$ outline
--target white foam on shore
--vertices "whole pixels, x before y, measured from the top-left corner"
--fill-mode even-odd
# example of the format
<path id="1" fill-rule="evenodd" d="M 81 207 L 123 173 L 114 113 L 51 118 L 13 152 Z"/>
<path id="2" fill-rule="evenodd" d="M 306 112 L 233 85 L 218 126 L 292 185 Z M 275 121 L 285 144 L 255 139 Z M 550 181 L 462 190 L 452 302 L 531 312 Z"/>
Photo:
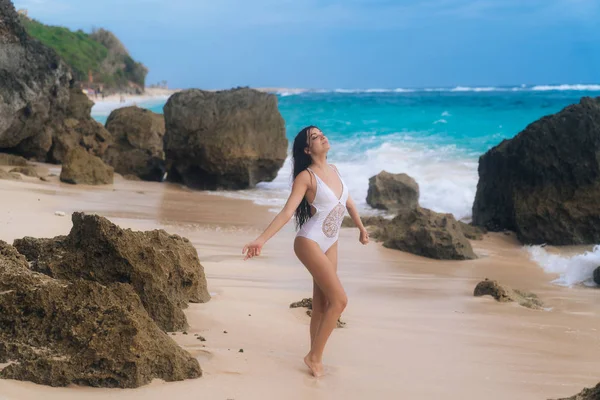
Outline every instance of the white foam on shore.
<path id="1" fill-rule="evenodd" d="M 408 133 L 392 135 L 385 142 L 373 148 L 373 144 L 382 139 L 374 136 L 364 135 L 338 143 L 333 144 L 334 152 L 330 153 L 329 161 L 337 166 L 341 173 L 352 197 L 361 212 L 366 215 L 379 214 L 365 202 L 368 190 L 369 178 L 384 170 L 393 173 L 405 173 L 414 178 L 420 186 L 420 204 L 437 212 L 450 212 L 458 219 L 470 219 L 478 178 L 477 163 L 461 153 L 455 146 L 436 146 L 422 144 L 408 143 L 412 137 Z M 260 182 L 255 189 L 238 191 L 225 191 L 216 193 L 230 197 L 247 199 L 259 204 L 269 206 L 272 211 L 279 211 L 284 205 L 291 190 L 292 176 L 291 159 L 289 155 L 273 182 Z M 356 148 L 368 148 L 372 148 L 361 154 L 356 152 Z"/>
<path id="2" fill-rule="evenodd" d="M 595 286 L 593 279 L 593 271 L 600 266 L 600 245 L 596 245 L 591 252 L 589 251 L 569 257 L 549 253 L 543 246 L 527 246 L 526 248 L 530 255 L 530 258 L 542 267 L 545 272 L 560 275 L 553 283 L 564 286 L 570 286 L 578 284 L 582 284 L 590 286 Z"/>
<path id="3" fill-rule="evenodd" d="M 335 89 L 274 89 L 270 91 L 283 97 L 302 94 L 328 94 L 335 93 L 340 94 L 383 93 L 407 93 L 430 92 L 473 92 L 477 93 L 496 92 L 544 91 L 600 91 L 600 84 L 562 84 L 558 85 L 537 85 L 529 86 L 525 85 L 500 87 L 490 86 L 481 87 L 459 86 L 453 87 L 421 88 L 378 88 L 356 89 L 339 88 Z"/>
<path id="4" fill-rule="evenodd" d="M 538 85 L 531 88 L 531 90 L 536 91 L 600 91 L 600 84 L 576 84 L 572 85 L 568 84 L 564 84 L 560 85 Z"/>

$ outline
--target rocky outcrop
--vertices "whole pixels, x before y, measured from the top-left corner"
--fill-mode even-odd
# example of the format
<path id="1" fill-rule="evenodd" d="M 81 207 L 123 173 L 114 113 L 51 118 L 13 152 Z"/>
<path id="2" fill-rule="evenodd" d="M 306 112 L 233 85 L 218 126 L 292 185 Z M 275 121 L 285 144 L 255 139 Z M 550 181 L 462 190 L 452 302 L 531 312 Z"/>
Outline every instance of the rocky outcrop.
<path id="1" fill-rule="evenodd" d="M 366 202 L 374 208 L 388 210 L 394 212 L 413 209 L 418 206 L 419 194 L 419 187 L 416 181 L 406 174 L 393 174 L 383 171 L 377 175 L 370 178 L 368 192 Z"/>
<path id="2" fill-rule="evenodd" d="M 13 168 L 8 172 L 15 173 L 19 173 L 26 176 L 33 177 L 39 177 L 39 175 L 35 167 L 31 166 L 24 166 L 20 167 L 17 167 Z"/>
<path id="3" fill-rule="evenodd" d="M 170 97 L 164 108 L 166 131 L 164 139 L 164 147 L 167 163 L 167 180 L 175 182 L 180 182 L 192 188 L 203 189 L 242 189 L 254 187 L 260 181 L 273 181 L 286 158 L 288 142 L 286 138 L 284 121 L 278 110 L 276 96 L 245 88 L 215 92 L 197 90 L 188 90 L 177 93 Z"/>
<path id="4" fill-rule="evenodd" d="M 182 309 L 187 307 L 188 302 L 205 302 L 210 299 L 203 268 L 199 261 L 196 250 L 187 239 L 159 230 L 147 232 L 137 232 L 119 227 L 102 217 L 75 212 L 72 217 L 73 227 L 68 236 L 61 236 L 51 239 L 37 239 L 28 237 L 14 241 L 14 245 L 21 254 L 25 255 L 33 270 L 46 274 L 55 278 L 68 280 L 85 279 L 108 285 L 115 283 L 126 283 L 132 286 L 134 291 L 138 294 L 144 307 L 152 319 L 165 331 L 181 330 L 187 327 L 187 321 Z"/>
<path id="5" fill-rule="evenodd" d="M 109 147 L 103 157 L 104 161 L 114 167 L 116 173 L 126 176 L 132 175 L 148 181 L 162 181 L 165 171 L 165 164 L 163 146 L 163 139 L 165 132 L 165 124 L 163 116 L 144 109 L 133 106 L 114 110 L 110 115 L 106 123 L 106 128 L 112 136 L 114 141 Z"/>
<path id="6" fill-rule="evenodd" d="M 0 378 L 23 380 L 54 386 L 65 386 L 71 384 L 107 387 L 134 388 L 148 383 L 155 378 L 171 381 L 200 377 L 202 373 L 198 361 L 172 341 L 150 318 L 130 285 L 122 283 L 102 284 L 88 280 L 62 280 L 31 271 L 25 258 L 12 246 L 0 241 L 0 362 L 14 361 L 0 371 Z"/>
<path id="7" fill-rule="evenodd" d="M 71 150 L 66 156 L 61 169 L 60 180 L 63 182 L 73 184 L 85 184 L 92 185 L 113 184 L 114 172 L 113 168 L 107 165 L 99 158 L 89 153 L 80 146 Z"/>
<path id="8" fill-rule="evenodd" d="M 46 157 L 47 161 L 54 163 L 61 163 L 65 158 L 68 152 L 73 149 L 82 148 L 86 150 L 90 153 L 99 157 L 103 155 L 112 141 L 110 133 L 98 122 L 93 119 L 90 115 L 93 102 L 84 94 L 79 89 L 71 88 L 70 93 L 69 101 L 64 118 L 61 124 L 57 124 L 54 128 L 52 139 L 52 146 Z"/>
<path id="9" fill-rule="evenodd" d="M 461 221 L 458 221 L 462 231 L 465 236 L 466 237 L 471 240 L 482 240 L 484 235 L 488 232 L 485 228 L 474 226 L 475 225 L 465 223 Z"/>
<path id="10" fill-rule="evenodd" d="M 58 56 L 55 52 L 29 37 L 22 26 L 12 3 L 8 0 L 0 0 L 0 80 L 0 151 L 6 151 L 42 161 L 61 162 L 65 153 L 75 146 L 82 146 L 97 154 L 101 154 L 110 138 L 104 128 L 90 117 L 89 108 L 86 115 L 81 115 L 77 109 L 82 103 L 84 95 L 72 87 L 73 83 L 70 69 Z"/>
<path id="11" fill-rule="evenodd" d="M 459 224 L 451 214 L 440 214 L 424 208 L 419 207 L 400 213 L 386 225 L 381 235 L 385 247 L 392 248 L 435 259 L 460 260 L 477 258 L 470 243 L 464 235 Z"/>
<path id="12" fill-rule="evenodd" d="M 369 179 L 369 190 L 367 201 L 373 206 L 396 212 L 397 216 L 391 220 L 380 216 L 360 217 L 372 240 L 381 241 L 385 247 L 396 249 L 422 256 L 437 259 L 460 260 L 477 258 L 467 237 L 474 239 L 482 239 L 483 235 L 482 229 L 457 221 L 452 214 L 442 214 L 420 207 L 418 203 L 419 191 L 418 184 L 409 176 L 405 174 L 390 174 L 384 171 Z M 341 225 L 345 227 L 354 227 L 355 223 L 347 216 Z"/>
<path id="13" fill-rule="evenodd" d="M 513 139 L 505 140 L 482 156 L 479 161 L 479 181 L 473 209 L 473 223 L 494 231 L 513 230 L 522 242 L 530 244 L 547 243 L 557 245 L 589 244 L 600 242 L 600 142 L 600 98 L 582 98 L 579 104 L 569 106 L 556 114 L 544 117 L 528 126 Z"/>
<path id="14" fill-rule="evenodd" d="M 600 285 L 600 266 L 593 271 L 593 278 L 594 282 L 598 285 Z"/>
<path id="15" fill-rule="evenodd" d="M 28 163 L 26 159 L 20 156 L 4 153 L 0 153 L 0 165 L 15 166 L 27 166 Z"/>
<path id="16" fill-rule="evenodd" d="M 514 289 L 514 290 L 499 284 L 497 281 L 486 279 L 478 283 L 474 290 L 474 296 L 477 297 L 488 295 L 492 297 L 499 302 L 516 302 L 522 306 L 534 309 L 539 309 L 543 308 L 543 303 L 535 294 Z"/>
<path id="17" fill-rule="evenodd" d="M 595 386 L 596 387 L 591 388 L 587 388 L 583 389 L 583 391 L 575 395 L 568 398 L 556 399 L 559 400 L 599 400 L 600 398 L 600 383 Z"/>
<path id="18" fill-rule="evenodd" d="M 2 169 L 0 169 L 0 179 L 7 180 L 22 180 L 22 178 L 18 173 L 14 172 L 8 172 Z"/>

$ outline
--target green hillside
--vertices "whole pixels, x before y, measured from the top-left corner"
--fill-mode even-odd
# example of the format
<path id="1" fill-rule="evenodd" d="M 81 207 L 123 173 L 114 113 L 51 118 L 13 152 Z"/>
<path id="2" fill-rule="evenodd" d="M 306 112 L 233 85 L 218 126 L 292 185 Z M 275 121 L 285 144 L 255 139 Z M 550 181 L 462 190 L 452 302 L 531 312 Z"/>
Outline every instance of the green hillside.
<path id="1" fill-rule="evenodd" d="M 75 32 L 63 27 L 45 25 L 37 21 L 26 17 L 21 17 L 22 22 L 29 35 L 39 40 L 47 46 L 55 50 L 72 69 L 75 79 L 83 83 L 88 82 L 88 71 L 92 72 L 94 84 L 101 84 L 107 89 L 123 90 L 132 86 L 136 86 L 143 90 L 148 69 L 142 64 L 134 61 L 127 52 L 121 42 L 111 32 L 101 29 L 88 34 L 80 30 Z"/>

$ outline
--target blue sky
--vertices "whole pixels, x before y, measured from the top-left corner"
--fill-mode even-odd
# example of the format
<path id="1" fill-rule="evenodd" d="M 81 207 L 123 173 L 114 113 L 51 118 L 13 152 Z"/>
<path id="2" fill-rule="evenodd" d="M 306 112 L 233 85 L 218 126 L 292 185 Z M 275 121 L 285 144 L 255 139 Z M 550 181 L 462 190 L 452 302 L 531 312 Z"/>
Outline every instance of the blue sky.
<path id="1" fill-rule="evenodd" d="M 89 31 L 94 27 L 103 27 L 112 31 L 121 39 L 134 57 L 149 67 L 148 84 L 166 79 L 171 87 L 227 88 L 236 86 L 326 88 L 381 88 L 471 86 L 576 83 L 600 83 L 600 0 L 255 0 L 16 0 L 15 7 L 28 9 L 30 16 L 45 23 Z"/>

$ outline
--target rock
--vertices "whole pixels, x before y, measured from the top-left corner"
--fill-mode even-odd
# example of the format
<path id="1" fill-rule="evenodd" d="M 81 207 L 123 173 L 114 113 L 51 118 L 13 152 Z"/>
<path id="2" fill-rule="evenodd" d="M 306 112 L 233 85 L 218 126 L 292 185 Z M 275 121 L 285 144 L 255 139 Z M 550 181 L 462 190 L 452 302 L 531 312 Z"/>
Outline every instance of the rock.
<path id="1" fill-rule="evenodd" d="M 53 117 L 53 112 L 66 108 L 69 98 L 69 83 L 71 76 L 68 66 L 60 60 L 56 53 L 39 42 L 28 37 L 10 0 L 0 0 L 0 44 L 0 80 L 2 84 L 0 88 L 0 148 L 15 151 L 23 141 L 38 136 L 46 136 L 47 130 L 43 128 Z M 44 155 L 52 145 L 51 136 L 44 145 Z"/>
<path id="2" fill-rule="evenodd" d="M 593 278 L 594 282 L 598 285 L 600 285 L 600 266 L 593 271 Z"/>
<path id="3" fill-rule="evenodd" d="M 277 96 L 246 88 L 240 88 L 231 90 L 212 92 L 193 89 L 179 92 L 170 97 L 164 108 L 166 131 L 164 138 L 164 148 L 167 165 L 167 180 L 182 183 L 191 188 L 202 189 L 241 189 L 252 188 L 260 181 L 272 181 L 283 164 L 287 154 L 288 141 L 285 135 L 285 123 L 277 108 Z"/>
<path id="4" fill-rule="evenodd" d="M 296 302 L 290 304 L 290 308 L 295 308 L 304 307 L 312 310 L 312 298 L 305 298 L 300 301 Z"/>
<path id="5" fill-rule="evenodd" d="M 22 178 L 20 174 L 12 172 L 6 172 L 5 170 L 1 169 L 0 170 L 0 179 L 9 180 L 22 180 Z"/>
<path id="6" fill-rule="evenodd" d="M 394 212 L 405 210 L 415 209 L 418 205 L 419 193 L 419 187 L 416 181 L 405 173 L 393 174 L 383 171 L 377 175 L 370 178 L 368 192 L 366 202 L 374 208 L 388 210 Z"/>
<path id="7" fill-rule="evenodd" d="M 99 158 L 89 153 L 82 148 L 78 147 L 70 151 L 65 158 L 61 170 L 60 181 L 73 184 L 86 184 L 90 185 L 113 184 L 114 172 L 113 168 L 107 165 Z"/>
<path id="8" fill-rule="evenodd" d="M 381 216 L 369 216 L 365 217 L 361 217 L 361 221 L 369 233 L 371 239 L 376 240 L 380 239 L 384 228 L 386 224 L 387 224 L 391 221 Z M 353 220 L 348 216 L 343 218 L 342 227 L 350 227 L 354 228 L 356 227 Z"/>
<path id="9" fill-rule="evenodd" d="M 369 216 L 365 217 L 361 216 L 361 221 L 365 227 L 374 226 L 382 226 L 391 221 L 381 216 Z M 345 216 L 342 223 L 342 227 L 356 227 L 353 221 L 350 216 Z"/>
<path id="10" fill-rule="evenodd" d="M 386 225 L 381 235 L 385 247 L 392 248 L 435 259 L 460 260 L 477 258 L 469 242 L 464 235 L 458 223 L 452 214 L 444 214 L 436 213 L 428 209 L 419 207 L 415 209 L 402 212 Z"/>
<path id="11" fill-rule="evenodd" d="M 309 317 L 312 315 L 312 298 L 305 298 L 300 301 L 296 302 L 290 304 L 289 308 L 298 308 L 303 307 L 308 309 L 306 313 Z M 345 327 L 346 323 L 342 321 L 340 316 L 338 319 L 336 327 L 339 328 Z"/>
<path id="12" fill-rule="evenodd" d="M 478 297 L 481 296 L 489 295 L 500 302 L 513 302 L 515 301 L 519 304 L 525 307 L 535 309 L 542 309 L 543 305 L 542 301 L 535 294 L 518 290 L 514 290 L 501 285 L 496 281 L 486 279 L 478 283 L 474 290 L 474 296 Z"/>
<path id="13" fill-rule="evenodd" d="M 103 158 L 106 163 L 114 167 L 116 172 L 125 176 L 132 175 L 148 181 L 162 181 L 165 171 L 165 166 L 163 146 L 163 139 L 165 132 L 165 122 L 163 116 L 138 107 L 132 106 L 114 110 L 110 115 L 106 123 L 106 128 L 112 136 L 114 141 L 108 148 Z"/>
<path id="14" fill-rule="evenodd" d="M 479 181 L 473 208 L 473 223 L 493 231 L 510 230 L 516 232 L 518 239 L 527 244 L 575 245 L 596 243 L 600 242 L 600 204 L 597 200 L 600 195 L 600 98 L 582 98 L 579 104 L 572 105 L 553 115 L 544 117 L 528 126 L 513 139 L 503 141 L 481 157 L 479 161 Z"/>
<path id="15" fill-rule="evenodd" d="M 79 279 L 90 280 L 106 285 L 117 282 L 130 284 L 138 295 L 151 318 L 165 331 L 184 330 L 188 325 L 182 309 L 187 307 L 187 302 L 207 302 L 210 298 L 207 288 L 206 278 L 195 248 L 187 239 L 159 230 L 140 232 L 120 228 L 103 217 L 75 212 L 72 216 L 73 226 L 68 236 L 61 236 L 51 239 L 37 239 L 29 237 L 15 240 L 14 245 L 31 263 L 31 269 L 56 278 L 71 280 Z"/>
<path id="16" fill-rule="evenodd" d="M 10 172 L 13 173 L 19 173 L 26 176 L 39 178 L 39 175 L 35 167 L 31 166 L 19 166 L 21 167 L 16 167 L 11 169 Z"/>
<path id="17" fill-rule="evenodd" d="M 487 233 L 487 231 L 485 228 L 479 227 L 459 221 L 458 222 L 459 224 L 463 233 L 468 239 L 473 240 L 481 240 L 483 239 L 483 235 Z"/>
<path id="18" fill-rule="evenodd" d="M 591 388 L 587 388 L 583 389 L 583 391 L 579 393 L 578 394 L 568 398 L 556 399 L 559 400 L 599 400 L 600 398 L 600 383 L 595 386 L 595 387 Z"/>
<path id="19" fill-rule="evenodd" d="M 5 153 L 0 153 L 0 165 L 15 166 L 27 166 L 27 160 L 23 157 Z"/>
<path id="20" fill-rule="evenodd" d="M 500 302 L 510 302 L 514 301 L 510 294 L 510 290 L 508 290 L 502 286 L 496 281 L 486 279 L 478 283 L 474 290 L 474 296 L 478 297 L 479 296 L 490 295 L 495 299 Z"/>
<path id="21" fill-rule="evenodd" d="M 46 158 L 48 162 L 56 163 L 60 163 L 64 161 L 67 154 L 70 150 L 78 148 L 84 148 L 91 154 L 101 157 L 112 142 L 112 138 L 109 132 L 98 122 L 91 118 L 90 114 L 93 103 L 87 96 L 77 89 L 71 89 L 69 102 L 65 116 L 61 124 L 56 126 L 53 138 L 53 144 Z"/>
<path id="22" fill-rule="evenodd" d="M 54 51 L 28 36 L 22 25 L 11 1 L 7 0 L 0 0 L 0 59 L 0 139 L 0 149 L 41 161 L 60 162 L 68 150 L 75 146 L 82 146 L 94 152 L 101 152 L 105 141 L 111 138 L 101 125 L 91 118 L 88 108 L 81 106 L 81 101 L 84 97 L 86 102 L 91 103 L 81 91 L 73 87 L 73 79 L 69 68 Z"/>
<path id="23" fill-rule="evenodd" d="M 9 245 L 0 241 L 0 342 L 0 361 L 15 361 L 0 371 L 0 378 L 23 380 L 51 386 L 84 385 L 99 387 L 135 388 L 148 383 L 155 378 L 172 381 L 194 378 L 202 375 L 198 361 L 169 338 L 150 318 L 130 285 L 119 283 L 104 285 L 86 280 L 62 280 L 31 271 L 25 258 Z"/>

